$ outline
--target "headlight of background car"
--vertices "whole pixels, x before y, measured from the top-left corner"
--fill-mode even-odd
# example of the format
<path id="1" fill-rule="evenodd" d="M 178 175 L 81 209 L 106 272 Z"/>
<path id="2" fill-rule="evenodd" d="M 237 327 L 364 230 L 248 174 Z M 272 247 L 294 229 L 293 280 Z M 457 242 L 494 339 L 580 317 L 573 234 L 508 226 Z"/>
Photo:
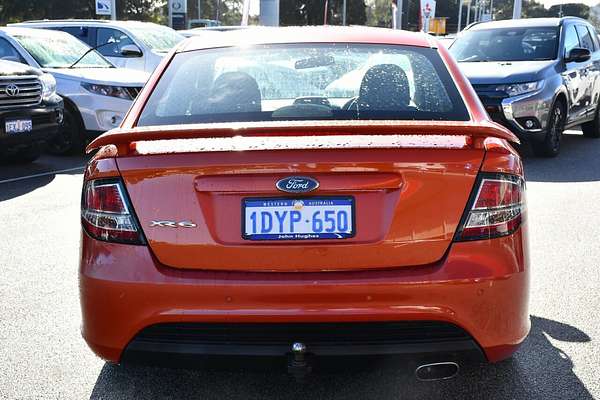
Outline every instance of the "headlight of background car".
<path id="1" fill-rule="evenodd" d="M 502 85 L 498 86 L 496 90 L 505 92 L 511 97 L 521 95 L 529 93 L 534 92 L 541 89 L 544 84 L 544 80 L 540 80 L 540 81 Z"/>
<path id="2" fill-rule="evenodd" d="M 56 93 L 56 81 L 54 77 L 50 74 L 45 73 L 39 77 L 42 87 L 42 97 L 43 101 L 49 101 Z"/>
<path id="3" fill-rule="evenodd" d="M 103 85 L 87 83 L 82 83 L 81 86 L 91 93 L 107 96 L 120 98 L 128 100 L 134 100 L 126 89 L 127 88 L 117 86 Z"/>

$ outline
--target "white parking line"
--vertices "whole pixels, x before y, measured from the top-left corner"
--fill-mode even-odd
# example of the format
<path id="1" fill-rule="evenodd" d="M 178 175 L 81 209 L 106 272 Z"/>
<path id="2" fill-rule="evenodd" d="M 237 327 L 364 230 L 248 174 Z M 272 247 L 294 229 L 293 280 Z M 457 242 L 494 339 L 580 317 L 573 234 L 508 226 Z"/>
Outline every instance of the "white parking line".
<path id="1" fill-rule="evenodd" d="M 0 180 L 0 184 L 7 183 L 24 180 L 34 178 L 50 175 L 62 173 L 66 172 L 70 172 L 79 170 L 83 170 L 86 166 L 79 166 L 81 167 L 76 167 L 67 169 L 57 170 L 41 173 L 30 175 L 14 178 L 4 180 Z"/>

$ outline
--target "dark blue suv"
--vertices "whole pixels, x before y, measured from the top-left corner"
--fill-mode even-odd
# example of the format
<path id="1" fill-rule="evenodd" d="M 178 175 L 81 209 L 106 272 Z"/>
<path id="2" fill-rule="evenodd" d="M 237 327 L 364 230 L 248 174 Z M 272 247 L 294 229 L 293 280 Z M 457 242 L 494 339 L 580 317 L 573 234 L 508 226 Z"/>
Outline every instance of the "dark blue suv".
<path id="1" fill-rule="evenodd" d="M 581 126 L 584 136 L 592 138 L 600 138 L 600 118 L 598 105 L 600 93 L 600 45 L 596 31 L 586 20 L 573 17 L 495 21 L 472 25 L 462 32 L 451 46 L 450 51 L 457 60 L 463 72 L 470 81 L 492 119 L 510 129 L 519 136 L 521 140 L 530 142 L 535 153 L 540 156 L 553 157 L 559 153 L 562 133 L 564 129 Z"/>

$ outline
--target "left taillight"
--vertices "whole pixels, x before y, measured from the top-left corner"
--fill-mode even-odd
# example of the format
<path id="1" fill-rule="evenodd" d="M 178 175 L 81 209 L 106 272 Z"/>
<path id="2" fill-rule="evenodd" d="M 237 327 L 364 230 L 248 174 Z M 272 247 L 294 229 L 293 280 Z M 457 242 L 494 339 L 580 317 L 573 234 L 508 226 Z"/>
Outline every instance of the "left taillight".
<path id="1" fill-rule="evenodd" d="M 90 236 L 96 239 L 111 242 L 130 244 L 141 244 L 145 243 L 135 216 L 132 210 L 122 183 L 119 179 L 99 179 L 86 182 L 83 187 L 81 216 L 83 227 Z"/>
<path id="2" fill-rule="evenodd" d="M 482 174 L 474 191 L 458 231 L 455 236 L 455 241 L 490 239 L 511 234 L 517 230 L 524 220 L 525 206 L 525 189 L 524 180 L 518 176 L 506 174 Z"/>

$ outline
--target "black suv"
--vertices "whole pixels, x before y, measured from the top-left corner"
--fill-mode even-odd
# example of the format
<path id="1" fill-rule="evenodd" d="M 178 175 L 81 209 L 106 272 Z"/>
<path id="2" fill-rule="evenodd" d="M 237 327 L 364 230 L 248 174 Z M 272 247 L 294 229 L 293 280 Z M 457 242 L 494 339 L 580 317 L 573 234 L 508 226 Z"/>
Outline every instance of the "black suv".
<path id="1" fill-rule="evenodd" d="M 34 68 L 15 62 L 0 60 L 0 160 L 7 160 L 19 162 L 32 162 L 40 156 L 44 143 L 55 136 L 63 119 L 63 99 L 55 93 L 56 83 L 52 76 Z"/>

